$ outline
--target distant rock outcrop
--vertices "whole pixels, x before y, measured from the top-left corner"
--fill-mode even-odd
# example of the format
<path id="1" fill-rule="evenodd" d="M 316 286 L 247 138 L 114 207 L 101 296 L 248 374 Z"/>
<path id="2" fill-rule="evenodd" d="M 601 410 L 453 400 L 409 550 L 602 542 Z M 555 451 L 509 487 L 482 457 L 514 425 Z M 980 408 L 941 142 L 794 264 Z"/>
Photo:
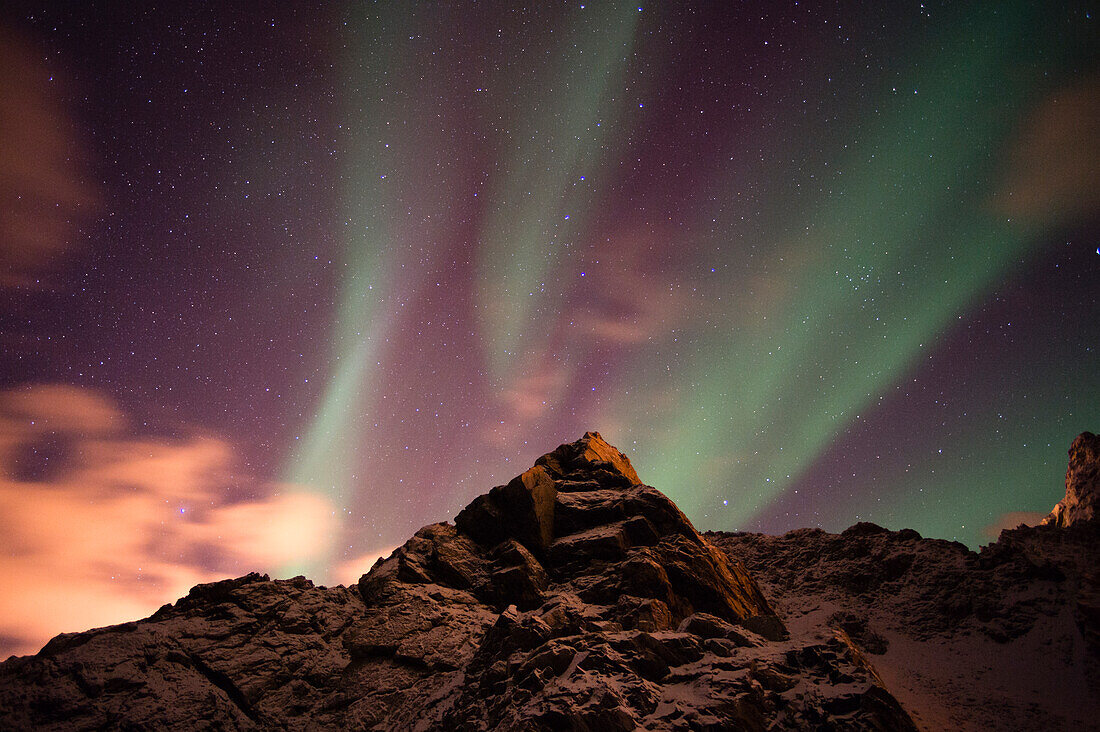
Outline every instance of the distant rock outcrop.
<path id="1" fill-rule="evenodd" d="M 1069 463 L 1066 475 L 1066 494 L 1041 524 L 1065 527 L 1081 521 L 1093 521 L 1097 519 L 1100 505 L 1100 437 L 1090 432 L 1084 432 L 1074 440 L 1069 450 Z"/>
<path id="2" fill-rule="evenodd" d="M 142 729 L 703 730 L 902 730 L 929 729 L 1082 729 L 1100 718 L 1096 694 L 1100 662 L 1100 595 L 1097 591 L 1098 522 L 1076 518 L 1068 525 L 1015 528 L 977 555 L 961 545 L 861 523 L 838 535 L 807 528 L 779 537 L 698 532 L 667 496 L 643 484 L 625 456 L 594 432 L 541 457 L 530 470 L 471 502 L 454 521 L 426 526 L 350 588 L 320 588 L 302 578 L 275 582 L 259 574 L 197 587 L 186 597 L 141 621 L 54 638 L 39 654 L 0 663 L 0 729 Z"/>

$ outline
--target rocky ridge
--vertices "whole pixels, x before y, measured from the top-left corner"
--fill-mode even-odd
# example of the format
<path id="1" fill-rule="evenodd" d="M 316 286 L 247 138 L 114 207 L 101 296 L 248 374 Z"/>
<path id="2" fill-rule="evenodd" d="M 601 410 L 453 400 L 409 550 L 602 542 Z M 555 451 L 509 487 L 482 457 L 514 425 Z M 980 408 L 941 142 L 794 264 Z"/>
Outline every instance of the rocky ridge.
<path id="1" fill-rule="evenodd" d="M 799 529 L 780 536 L 743 533 L 707 533 L 707 538 L 744 563 L 794 634 L 819 632 L 814 628 L 842 628 L 869 655 L 886 684 L 923 728 L 960 730 L 1019 729 L 1098 729 L 1100 714 L 1100 594 L 1100 522 L 1080 507 L 1095 506 L 1100 495 L 1100 439 L 1086 432 L 1075 439 L 1069 451 L 1065 498 L 1050 516 L 1063 519 L 1003 531 L 997 541 L 975 552 L 956 542 L 923 538 L 914 530 L 891 531 L 869 523 L 859 523 L 836 535 L 816 529 Z"/>
<path id="2" fill-rule="evenodd" d="M 55 638 L 37 655 L 0 663 L 0 726 L 12 729 L 169 728 L 282 729 L 852 729 L 1084 729 L 1100 716 L 1092 694 L 1097 676 L 1097 521 L 1014 529 L 977 555 L 960 545 L 860 523 L 839 535 L 804 529 L 779 537 L 698 532 L 666 496 L 643 484 L 625 456 L 594 432 L 541 457 L 530 470 L 473 501 L 453 522 L 426 526 L 350 588 L 319 588 L 303 578 L 273 581 L 259 574 L 202 586 L 146 620 Z"/>

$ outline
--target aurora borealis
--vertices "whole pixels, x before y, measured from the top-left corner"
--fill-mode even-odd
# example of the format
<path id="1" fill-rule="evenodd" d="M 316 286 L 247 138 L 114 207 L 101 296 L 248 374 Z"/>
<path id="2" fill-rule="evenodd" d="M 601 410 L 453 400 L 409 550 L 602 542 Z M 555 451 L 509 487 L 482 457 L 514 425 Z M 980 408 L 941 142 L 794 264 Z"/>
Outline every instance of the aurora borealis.
<path id="1" fill-rule="evenodd" d="M 57 616 L 27 601 L 0 600 L 0 653 L 32 651 L 53 633 L 136 617 L 178 597 L 193 583 L 254 570 L 346 583 L 422 525 L 452 518 L 470 499 L 527 468 L 540 455 L 592 428 L 629 454 L 643 480 L 670 495 L 700 529 L 783 531 L 809 525 L 837 531 L 861 519 L 979 546 L 996 526 L 1046 512 L 1060 498 L 1066 448 L 1079 431 L 1100 429 L 1100 156 L 1097 21 L 1089 3 L 636 3 L 218 5 L 141 11 L 109 4 L 17 3 L 2 12 L 3 380 L 0 408 L 4 577 L 57 599 L 61 582 L 88 610 Z"/>

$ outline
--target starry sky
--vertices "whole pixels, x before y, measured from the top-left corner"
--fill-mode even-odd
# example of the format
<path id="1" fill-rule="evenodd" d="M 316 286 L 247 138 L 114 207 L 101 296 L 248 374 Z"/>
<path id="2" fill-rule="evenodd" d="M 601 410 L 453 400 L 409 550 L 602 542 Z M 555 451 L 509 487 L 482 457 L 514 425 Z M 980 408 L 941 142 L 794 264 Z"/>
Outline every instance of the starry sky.
<path id="1" fill-rule="evenodd" d="M 860 519 L 980 546 L 1005 526 L 1036 520 L 1062 497 L 1067 447 L 1078 432 L 1100 428 L 1100 44 L 1093 2 L 786 2 L 221 3 L 142 8 L 133 3 L 5 3 L 0 26 L 0 578 L 23 591 L 0 597 L 0 654 L 33 652 L 53 634 L 142 617 L 199 583 L 256 570 L 347 584 L 425 523 L 451 519 L 473 497 L 525 470 L 540 455 L 592 428 L 629 455 L 644 480 L 670 495 L 700 529 L 779 532 L 810 525 L 837 532 Z"/>

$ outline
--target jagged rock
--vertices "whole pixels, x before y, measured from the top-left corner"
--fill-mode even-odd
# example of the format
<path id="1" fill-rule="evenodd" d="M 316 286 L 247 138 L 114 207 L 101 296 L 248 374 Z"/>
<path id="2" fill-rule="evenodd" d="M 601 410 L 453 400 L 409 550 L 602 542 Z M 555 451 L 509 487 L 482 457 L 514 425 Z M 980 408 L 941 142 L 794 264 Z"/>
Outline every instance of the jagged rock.
<path id="1" fill-rule="evenodd" d="M 957 543 L 920 537 L 914 530 L 892 531 L 865 522 L 835 535 L 816 529 L 801 529 L 779 536 L 709 533 L 705 536 L 744 564 L 778 608 L 794 637 L 824 626 L 838 630 L 861 651 L 874 655 L 874 666 L 887 687 L 923 728 L 963 730 L 1088 729 L 1100 716 L 1100 699 L 1092 690 L 1100 687 L 1100 527 L 1097 522 L 1078 522 L 1063 529 L 1052 526 L 1023 527 L 1002 532 L 998 541 L 976 553 Z"/>
<path id="2" fill-rule="evenodd" d="M 856 641 L 861 649 L 869 653 L 881 655 L 888 650 L 888 641 L 881 635 L 870 628 L 867 619 L 849 611 L 839 611 L 834 613 L 828 619 L 828 625 L 844 632 L 850 640 Z"/>
<path id="3" fill-rule="evenodd" d="M 0 727 L 11 730 L 55 730 L 153 727 L 255 729 L 333 724 L 337 719 L 326 709 L 337 699 L 342 678 L 351 660 L 340 639 L 364 608 L 358 594 L 345 588 L 321 589 L 302 577 L 278 582 L 256 575 L 195 587 L 187 597 L 144 620 L 89 632 L 56 636 L 37 656 L 14 658 L 0 665 Z"/>
<path id="4" fill-rule="evenodd" d="M 1082 432 L 1073 442 L 1069 450 L 1069 463 L 1066 475 L 1066 495 L 1043 520 L 1041 524 L 1062 527 L 1069 526 L 1077 522 L 1096 520 L 1100 499 L 1100 437 L 1090 432 Z"/>
<path id="5" fill-rule="evenodd" d="M 357 589 L 316 587 L 302 578 L 276 582 L 258 574 L 203 586 L 144 621 L 55 638 L 37 655 L 0 663 L 0 727 L 7 729 L 131 728 L 540 730 L 795 729 L 915 730 L 914 717 L 931 729 L 1085 728 L 1100 716 L 1095 697 L 1098 649 L 1097 522 L 1087 520 L 1008 531 L 978 555 L 958 544 L 861 523 L 838 535 L 805 528 L 780 537 L 699 533 L 667 497 L 642 483 L 627 458 L 593 432 L 540 458 L 530 470 L 473 501 L 454 521 L 426 526 L 359 580 Z M 1078 486 L 1087 484 L 1088 450 L 1069 470 Z M 1035 693 L 1015 701 L 1008 690 L 1031 683 Z"/>
<path id="6" fill-rule="evenodd" d="M 445 525 L 426 527 L 360 583 L 364 598 L 376 595 L 378 583 L 391 576 L 404 582 L 434 582 L 468 590 L 499 611 L 513 603 L 522 609 L 540 604 L 549 583 L 570 584 L 584 601 L 609 607 L 605 620 L 631 628 L 638 622 L 674 625 L 699 610 L 736 622 L 755 622 L 777 639 L 784 631 L 751 577 L 742 568 L 704 540 L 674 504 L 660 492 L 641 483 L 628 458 L 593 432 L 540 458 L 532 469 L 475 500 L 456 517 L 454 529 Z M 442 560 L 459 552 L 470 567 L 457 574 L 449 568 L 458 560 Z M 775 619 L 769 624 L 754 620 L 760 616 Z M 620 603 L 623 597 L 638 599 Z"/>

